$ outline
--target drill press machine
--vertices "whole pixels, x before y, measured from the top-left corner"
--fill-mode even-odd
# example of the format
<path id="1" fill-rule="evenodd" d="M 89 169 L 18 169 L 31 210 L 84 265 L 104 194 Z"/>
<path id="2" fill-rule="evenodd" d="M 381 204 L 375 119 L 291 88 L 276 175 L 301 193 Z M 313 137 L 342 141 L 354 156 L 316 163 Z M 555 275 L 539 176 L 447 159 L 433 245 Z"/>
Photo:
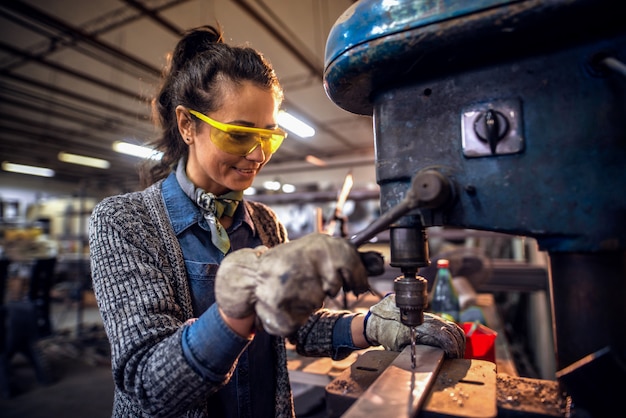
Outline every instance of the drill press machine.
<path id="1" fill-rule="evenodd" d="M 411 277 L 414 268 L 427 264 L 426 227 L 449 226 L 533 237 L 549 257 L 549 285 L 558 383 L 573 401 L 574 409 L 594 416 L 606 416 L 622 408 L 621 395 L 626 387 L 626 334 L 622 328 L 626 312 L 626 89 L 626 29 L 615 0 L 478 0 L 470 2 L 411 0 L 380 1 L 359 0 L 342 15 L 331 30 L 326 47 L 324 83 L 329 99 L 347 111 L 374 117 L 377 180 L 380 187 L 382 214 L 398 205 L 412 188 L 412 180 L 419 175 L 440 176 L 451 190 L 447 198 L 438 204 L 413 208 L 390 226 L 391 262 Z M 404 311 L 410 311 L 414 292 L 409 285 Z"/>

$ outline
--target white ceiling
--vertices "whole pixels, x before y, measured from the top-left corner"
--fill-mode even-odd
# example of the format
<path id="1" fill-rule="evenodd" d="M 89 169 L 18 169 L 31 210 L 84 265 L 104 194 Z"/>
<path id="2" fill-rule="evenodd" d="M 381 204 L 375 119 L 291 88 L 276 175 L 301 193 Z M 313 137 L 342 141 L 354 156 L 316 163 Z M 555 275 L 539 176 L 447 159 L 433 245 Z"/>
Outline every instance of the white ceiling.
<path id="1" fill-rule="evenodd" d="M 112 142 L 123 139 L 142 144 L 156 135 L 150 116 L 150 99 L 159 83 L 159 74 L 182 31 L 197 26 L 219 22 L 224 29 L 227 41 L 234 44 L 246 43 L 264 53 L 273 64 L 283 84 L 286 98 L 283 108 L 313 125 L 317 133 L 313 138 L 302 139 L 292 134 L 259 176 L 255 186 L 270 178 L 310 187 L 313 183 L 323 190 L 339 190 L 348 171 L 353 173 L 355 189 L 375 187 L 374 148 L 371 118 L 348 113 L 331 102 L 324 92 L 322 81 L 326 38 L 337 17 L 354 2 L 349 0 L 53 0 L 4 1 L 0 6 L 0 160 L 50 167 L 56 171 L 55 180 L 79 186 L 104 187 L 110 190 L 131 190 L 137 187 L 136 165 L 139 160 L 111 151 Z M 61 150 L 110 160 L 113 166 L 109 170 L 95 169 L 59 162 L 56 156 Z M 303 161 L 308 154 L 327 161 L 326 168 L 318 168 Z M 9 181 L 7 175 L 0 171 L 0 183 Z"/>

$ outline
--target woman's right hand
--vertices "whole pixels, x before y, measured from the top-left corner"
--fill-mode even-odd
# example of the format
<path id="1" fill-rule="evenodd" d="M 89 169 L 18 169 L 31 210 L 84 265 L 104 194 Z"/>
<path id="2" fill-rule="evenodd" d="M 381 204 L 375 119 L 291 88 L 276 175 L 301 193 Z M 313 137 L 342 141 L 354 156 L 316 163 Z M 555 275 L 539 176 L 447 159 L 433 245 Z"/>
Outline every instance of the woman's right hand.
<path id="1" fill-rule="evenodd" d="M 347 240 L 319 233 L 314 233 L 269 249 L 265 247 L 258 247 L 254 249 L 243 249 L 230 253 L 224 260 L 217 271 L 215 292 L 218 305 L 225 315 L 232 318 L 246 318 L 256 312 L 262 326 L 270 334 L 282 336 L 290 335 L 306 322 L 309 316 L 322 306 L 326 296 L 334 297 L 343 286 L 357 293 L 365 292 L 369 287 L 366 269 L 362 262 L 358 252 Z"/>

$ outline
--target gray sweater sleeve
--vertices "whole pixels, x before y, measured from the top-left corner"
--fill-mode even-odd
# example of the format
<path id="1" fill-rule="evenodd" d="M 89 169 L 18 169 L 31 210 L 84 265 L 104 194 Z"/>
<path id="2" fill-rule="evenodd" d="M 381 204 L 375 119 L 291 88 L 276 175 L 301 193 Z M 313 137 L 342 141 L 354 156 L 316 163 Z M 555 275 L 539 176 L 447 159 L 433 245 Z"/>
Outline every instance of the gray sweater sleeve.
<path id="1" fill-rule="evenodd" d="M 190 366 L 183 355 L 181 341 L 185 322 L 192 314 L 185 274 L 173 259 L 179 256 L 172 248 L 179 248 L 174 235 L 163 229 L 147 207 L 153 203 L 144 194 L 134 193 L 105 199 L 95 207 L 90 220 L 89 237 L 93 286 L 110 344 L 113 375 L 116 385 L 116 413 L 141 416 L 143 412 L 133 409 L 139 404 L 145 413 L 155 416 L 179 415 L 199 400 L 223 385 L 234 367 L 215 383 L 205 382 Z"/>

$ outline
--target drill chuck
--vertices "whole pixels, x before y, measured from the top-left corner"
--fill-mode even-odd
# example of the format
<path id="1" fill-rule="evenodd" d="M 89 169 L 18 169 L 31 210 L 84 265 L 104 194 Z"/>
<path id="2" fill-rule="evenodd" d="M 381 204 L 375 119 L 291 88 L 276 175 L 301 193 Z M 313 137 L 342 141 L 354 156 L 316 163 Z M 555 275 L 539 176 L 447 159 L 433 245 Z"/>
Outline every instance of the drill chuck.
<path id="1" fill-rule="evenodd" d="M 396 306 L 400 309 L 401 317 L 401 322 L 405 325 L 411 327 L 416 327 L 422 324 L 424 319 L 423 313 L 427 306 L 428 301 L 427 292 L 427 280 L 420 276 L 408 277 L 404 275 L 395 279 L 394 284 L 394 290 L 396 297 Z"/>

